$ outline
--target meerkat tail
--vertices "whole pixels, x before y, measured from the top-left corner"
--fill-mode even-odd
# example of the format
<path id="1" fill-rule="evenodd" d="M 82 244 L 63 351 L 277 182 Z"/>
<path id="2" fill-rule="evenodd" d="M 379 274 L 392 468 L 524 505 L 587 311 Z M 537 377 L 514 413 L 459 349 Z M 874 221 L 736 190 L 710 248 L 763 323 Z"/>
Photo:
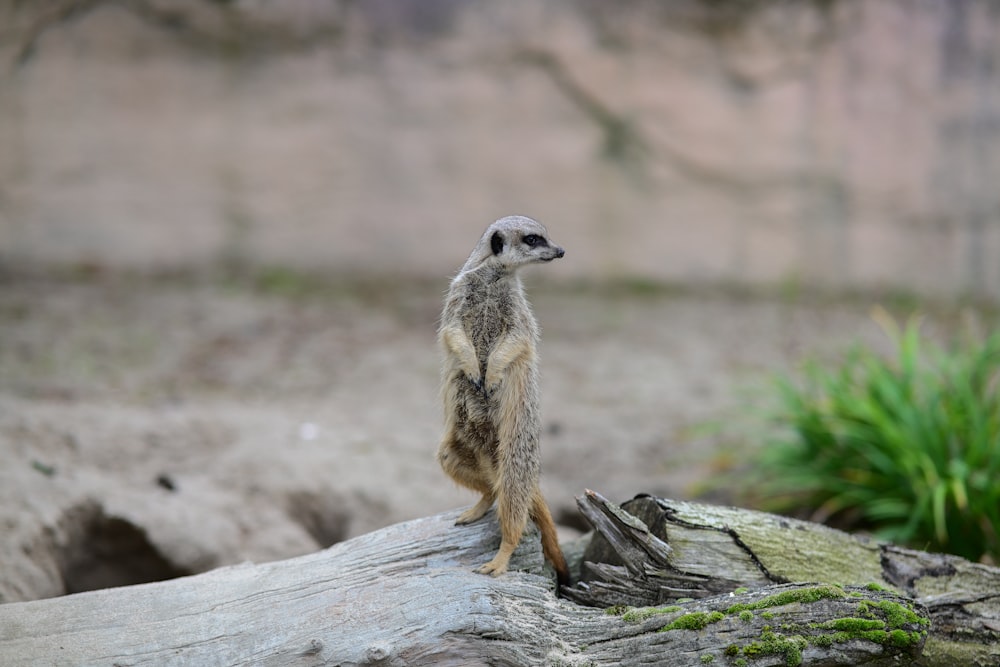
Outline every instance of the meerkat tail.
<path id="1" fill-rule="evenodd" d="M 540 530 L 542 547 L 545 558 L 551 562 L 556 572 L 559 586 L 566 586 L 570 584 L 568 567 L 558 541 L 555 525 L 548 507 L 540 491 L 536 491 L 532 500 L 532 507 L 531 516 Z"/>

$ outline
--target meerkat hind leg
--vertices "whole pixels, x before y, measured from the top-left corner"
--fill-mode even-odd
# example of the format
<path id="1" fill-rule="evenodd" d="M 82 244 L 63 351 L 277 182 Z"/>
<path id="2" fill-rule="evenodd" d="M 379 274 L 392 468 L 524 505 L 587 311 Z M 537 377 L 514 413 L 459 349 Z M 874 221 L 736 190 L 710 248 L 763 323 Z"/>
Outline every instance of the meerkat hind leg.
<path id="1" fill-rule="evenodd" d="M 487 513 L 494 503 L 496 496 L 488 476 L 478 466 L 459 455 L 453 450 L 459 441 L 450 438 L 442 446 L 439 451 L 438 457 L 444 471 L 457 483 L 482 494 L 481 499 L 471 508 L 460 515 L 456 521 L 456 526 L 471 523 L 481 518 Z"/>
<path id="2" fill-rule="evenodd" d="M 501 495 L 498 510 L 498 515 L 502 538 L 499 550 L 492 560 L 476 570 L 479 573 L 497 576 L 507 572 L 509 561 L 521 540 L 528 518 L 527 505 L 520 511 L 510 506 L 511 502 L 505 502 L 505 498 Z"/>
<path id="3" fill-rule="evenodd" d="M 507 572 L 510 559 L 518 543 L 510 543 L 505 540 L 501 545 L 499 551 L 491 561 L 476 569 L 477 573 L 499 576 Z"/>
<path id="4" fill-rule="evenodd" d="M 471 523 L 476 521 L 483 517 L 490 509 L 494 502 L 495 498 L 492 493 L 485 493 L 477 504 L 460 515 L 454 525 L 462 525 Z"/>

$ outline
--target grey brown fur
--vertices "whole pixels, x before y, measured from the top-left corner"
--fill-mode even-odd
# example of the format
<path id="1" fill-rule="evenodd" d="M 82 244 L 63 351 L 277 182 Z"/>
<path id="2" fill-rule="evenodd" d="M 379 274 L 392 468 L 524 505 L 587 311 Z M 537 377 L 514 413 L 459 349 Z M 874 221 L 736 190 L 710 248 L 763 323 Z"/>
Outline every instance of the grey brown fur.
<path id="1" fill-rule="evenodd" d="M 495 575 L 504 573 L 530 516 L 540 528 L 543 550 L 564 584 L 568 578 L 566 564 L 558 544 L 551 515 L 539 489 L 540 461 L 539 439 L 540 433 L 537 357 L 538 328 L 517 272 L 524 266 L 563 257 L 563 249 L 549 242 L 545 227 L 528 217 L 512 216 L 498 220 L 489 226 L 452 282 L 443 309 L 439 337 L 444 353 L 442 394 L 445 411 L 445 432 L 437 457 L 446 473 L 460 484 L 483 494 L 479 502 L 459 517 L 458 524 L 469 523 L 483 517 L 496 501 L 503 540 L 496 556 L 477 571 Z"/>

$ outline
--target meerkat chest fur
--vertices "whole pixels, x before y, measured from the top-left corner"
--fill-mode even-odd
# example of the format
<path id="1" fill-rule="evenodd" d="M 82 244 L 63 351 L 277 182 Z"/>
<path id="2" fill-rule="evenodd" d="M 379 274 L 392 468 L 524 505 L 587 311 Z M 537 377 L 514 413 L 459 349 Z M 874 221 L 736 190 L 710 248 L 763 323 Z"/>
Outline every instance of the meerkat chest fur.
<path id="1" fill-rule="evenodd" d="M 485 376 L 490 355 L 507 336 L 517 335 L 533 348 L 537 345 L 538 327 L 518 277 L 497 275 L 496 272 L 482 271 L 465 277 L 457 287 L 458 299 L 456 316 L 473 346 L 479 366 L 480 373 Z"/>
<path id="2" fill-rule="evenodd" d="M 563 255 L 563 250 L 547 241 L 545 227 L 530 218 L 512 216 L 497 221 L 488 228 L 451 284 L 442 315 L 439 337 L 445 354 L 443 395 L 446 414 L 465 440 L 491 451 L 511 440 L 526 442 L 537 440 L 538 422 L 537 353 L 538 327 L 519 278 L 519 270 L 531 264 L 546 263 Z"/>

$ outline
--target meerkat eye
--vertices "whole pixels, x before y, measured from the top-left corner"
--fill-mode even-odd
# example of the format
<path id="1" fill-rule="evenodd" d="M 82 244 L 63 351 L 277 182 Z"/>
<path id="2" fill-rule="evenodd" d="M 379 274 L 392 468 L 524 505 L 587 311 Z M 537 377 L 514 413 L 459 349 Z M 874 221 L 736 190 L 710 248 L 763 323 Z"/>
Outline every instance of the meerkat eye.
<path id="1" fill-rule="evenodd" d="M 523 237 L 523 242 L 530 247 L 534 248 L 541 245 L 545 245 L 546 243 L 544 238 L 538 235 L 534 234 L 530 234 Z"/>

